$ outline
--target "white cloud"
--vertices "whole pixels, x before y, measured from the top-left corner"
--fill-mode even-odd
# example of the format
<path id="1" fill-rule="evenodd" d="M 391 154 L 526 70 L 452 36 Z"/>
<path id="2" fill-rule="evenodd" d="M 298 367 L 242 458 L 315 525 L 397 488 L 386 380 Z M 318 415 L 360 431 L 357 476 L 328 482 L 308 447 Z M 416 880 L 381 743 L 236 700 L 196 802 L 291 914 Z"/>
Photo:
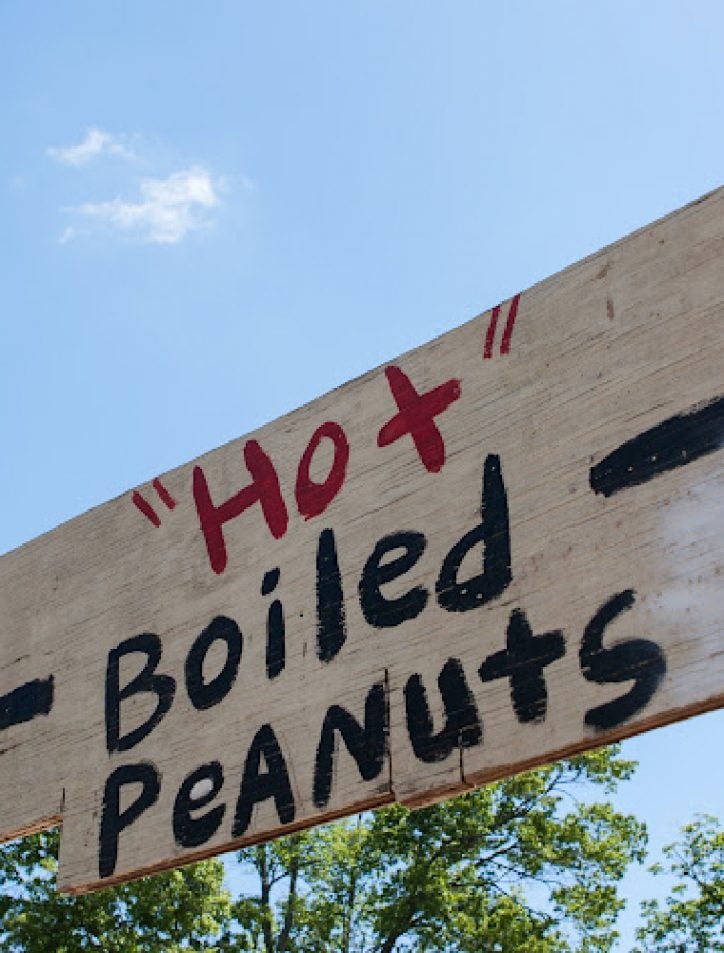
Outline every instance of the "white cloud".
<path id="1" fill-rule="evenodd" d="M 70 210 L 83 217 L 104 223 L 113 228 L 147 241 L 162 244 L 176 244 L 183 240 L 189 232 L 203 227 L 209 222 L 205 212 L 219 205 L 218 191 L 219 183 L 214 183 L 209 172 L 200 166 L 170 174 L 166 179 L 143 179 L 140 184 L 140 201 L 130 202 L 117 197 L 108 201 L 97 203 L 85 203 Z M 67 241 L 77 233 L 71 228 L 64 231 L 61 241 Z"/>
<path id="2" fill-rule="evenodd" d="M 50 156 L 65 164 L 76 166 L 85 165 L 93 159 L 103 154 L 116 156 L 126 159 L 133 159 L 133 153 L 123 145 L 122 141 L 108 133 L 96 128 L 90 128 L 81 143 L 66 147 L 50 147 L 47 151 Z"/>

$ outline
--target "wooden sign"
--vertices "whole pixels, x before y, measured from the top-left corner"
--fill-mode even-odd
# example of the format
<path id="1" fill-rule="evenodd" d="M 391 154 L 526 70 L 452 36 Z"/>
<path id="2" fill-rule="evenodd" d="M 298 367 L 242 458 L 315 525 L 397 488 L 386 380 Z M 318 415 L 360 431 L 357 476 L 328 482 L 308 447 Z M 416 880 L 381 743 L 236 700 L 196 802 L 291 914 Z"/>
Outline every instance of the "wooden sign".
<path id="1" fill-rule="evenodd" d="M 62 822 L 60 887 L 75 894 L 389 802 L 421 805 L 502 776 L 722 705 L 724 698 L 721 577 L 724 549 L 724 190 L 720 190 L 496 307 L 450 333 L 263 428 L 127 494 L 0 558 L 0 832 L 7 838 Z"/>

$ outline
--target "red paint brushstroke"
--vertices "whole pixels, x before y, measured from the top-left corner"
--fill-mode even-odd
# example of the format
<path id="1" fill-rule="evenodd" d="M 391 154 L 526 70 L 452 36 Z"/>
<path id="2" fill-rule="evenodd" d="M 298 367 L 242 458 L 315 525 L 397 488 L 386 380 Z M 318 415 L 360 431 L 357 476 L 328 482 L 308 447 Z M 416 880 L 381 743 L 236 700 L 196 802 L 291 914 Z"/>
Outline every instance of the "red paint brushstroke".
<path id="1" fill-rule="evenodd" d="M 510 349 L 510 343 L 514 327 L 521 295 L 518 293 L 512 298 L 508 313 L 507 319 L 503 334 L 500 351 L 501 355 L 508 354 Z"/>
<path id="2" fill-rule="evenodd" d="M 255 440 L 250 440 L 245 443 L 243 453 L 246 466 L 253 481 L 218 506 L 213 503 L 206 477 L 202 468 L 198 465 L 194 467 L 192 480 L 194 500 L 211 567 L 215 573 L 220 574 L 225 570 L 228 559 L 223 529 L 224 524 L 236 518 L 254 504 L 259 503 L 267 526 L 275 539 L 281 538 L 287 530 L 288 514 L 282 495 L 278 476 L 271 460 Z"/>
<path id="3" fill-rule="evenodd" d="M 309 442 L 302 456 L 298 467 L 295 491 L 297 505 L 300 515 L 307 520 L 322 513 L 339 492 L 345 479 L 350 450 L 348 439 L 342 427 L 334 421 L 327 421 L 318 427 Z M 325 438 L 331 440 L 334 445 L 334 458 L 329 474 L 322 483 L 317 483 L 312 480 L 310 474 L 311 461 L 320 443 Z"/>
<path id="4" fill-rule="evenodd" d="M 139 492 L 134 491 L 132 495 L 132 500 L 134 504 L 139 510 L 156 528 L 160 527 L 161 522 L 153 507 L 143 498 Z"/>
<path id="5" fill-rule="evenodd" d="M 384 447 L 409 434 L 424 466 L 430 472 L 439 472 L 445 461 L 445 447 L 443 438 L 434 420 L 461 396 L 460 380 L 451 379 L 426 393 L 420 394 L 401 369 L 395 366 L 389 366 L 384 370 L 399 412 L 380 429 L 377 442 L 379 447 Z"/>
<path id="6" fill-rule="evenodd" d="M 153 480 L 152 484 L 162 502 L 164 503 L 169 510 L 175 509 L 176 501 L 171 495 L 159 478 Z"/>
<path id="7" fill-rule="evenodd" d="M 483 359 L 492 359 L 494 342 L 500 310 L 500 305 L 498 305 L 493 308 L 486 335 L 484 348 Z"/>

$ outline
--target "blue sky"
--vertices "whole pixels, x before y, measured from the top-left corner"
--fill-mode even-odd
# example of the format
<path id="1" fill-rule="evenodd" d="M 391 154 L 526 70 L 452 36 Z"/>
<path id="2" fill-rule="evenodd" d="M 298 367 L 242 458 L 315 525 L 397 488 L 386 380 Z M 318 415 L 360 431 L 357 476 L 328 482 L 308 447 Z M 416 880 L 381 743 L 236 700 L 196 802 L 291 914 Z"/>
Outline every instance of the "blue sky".
<path id="1" fill-rule="evenodd" d="M 0 235 L 3 314 L 0 356 L 0 420 L 3 438 L 1 551 L 9 550 L 81 512 L 262 423 L 419 344 L 722 183 L 724 150 L 722 45 L 724 7 L 715 0 L 509 3 L 366 0 L 354 3 L 140 2 L 29 2 L 4 3 L 0 12 L 0 121 L 4 131 L 0 162 Z M 653 844 L 668 840 L 696 809 L 724 814 L 724 769 L 711 752 L 722 749 L 722 713 L 647 735 L 626 746 L 642 767 L 619 801 L 651 822 Z M 627 888 L 632 898 L 649 887 L 638 873 Z"/>

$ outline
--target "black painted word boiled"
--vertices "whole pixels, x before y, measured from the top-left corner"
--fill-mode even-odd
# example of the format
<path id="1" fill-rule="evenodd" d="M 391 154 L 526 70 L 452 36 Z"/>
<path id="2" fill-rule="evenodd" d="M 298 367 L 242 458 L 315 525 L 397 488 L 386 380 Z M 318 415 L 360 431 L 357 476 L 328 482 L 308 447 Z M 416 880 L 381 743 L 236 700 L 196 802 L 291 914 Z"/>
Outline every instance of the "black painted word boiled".
<path id="1" fill-rule="evenodd" d="M 435 587 L 438 604 L 448 612 L 464 612 L 486 605 L 503 593 L 512 581 L 508 506 L 499 457 L 490 454 L 484 461 L 480 522 L 452 546 L 442 563 Z M 109 652 L 106 674 L 105 712 L 106 742 L 109 753 L 130 750 L 147 737 L 171 709 L 177 688 L 176 678 L 157 671 L 162 657 L 162 641 L 157 634 L 146 632 L 127 638 Z M 421 531 L 398 531 L 385 536 L 375 544 L 361 571 L 357 593 L 364 618 L 375 629 L 394 628 L 417 617 L 428 605 L 429 591 L 418 584 L 400 596 L 385 594 L 384 587 L 412 570 L 426 549 L 427 539 Z M 229 694 L 236 680 L 242 659 L 243 633 L 233 619 L 221 615 L 214 617 L 193 642 L 184 664 L 184 683 L 193 708 L 203 711 L 220 703 Z M 346 641 L 345 600 L 335 537 L 332 529 L 323 529 L 318 538 L 316 558 L 316 628 L 318 657 L 325 663 L 333 661 Z M 276 597 L 268 607 L 266 665 L 268 678 L 276 678 L 285 666 L 285 623 L 283 605 Z M 127 733 L 121 733 L 121 702 L 140 694 L 155 696 L 155 710 L 145 721 Z M 481 572 L 464 581 L 459 578 L 461 565 L 466 556 L 478 545 L 482 545 Z M 209 651 L 220 643 L 227 656 L 220 672 L 207 681 L 203 667 Z M 119 683 L 122 658 L 137 655 L 143 658 L 142 670 L 123 686 Z M 263 596 L 275 593 L 281 575 L 277 568 L 265 572 L 260 589 Z"/>

